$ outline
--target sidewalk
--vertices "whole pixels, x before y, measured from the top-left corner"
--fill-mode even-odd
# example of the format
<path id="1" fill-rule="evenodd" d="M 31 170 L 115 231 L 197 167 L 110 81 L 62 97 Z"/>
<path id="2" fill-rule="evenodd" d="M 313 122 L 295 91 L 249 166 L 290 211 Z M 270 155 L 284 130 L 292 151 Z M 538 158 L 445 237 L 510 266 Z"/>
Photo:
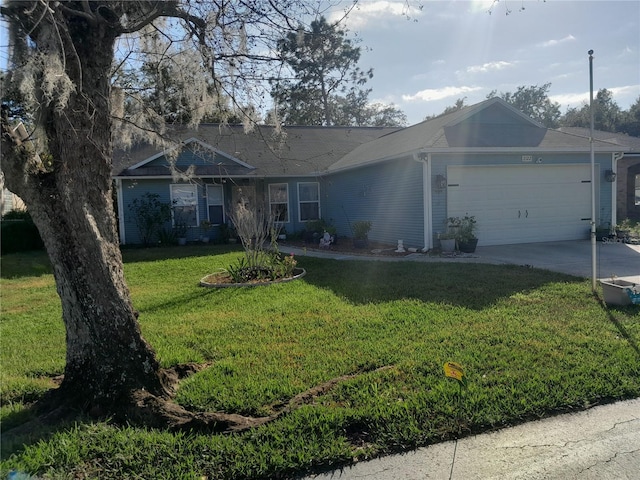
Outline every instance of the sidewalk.
<path id="1" fill-rule="evenodd" d="M 340 470 L 306 477 L 302 480 L 476 480 L 640 480 L 640 398 L 597 407 L 576 413 L 560 415 L 489 433 L 433 445 L 403 454 L 393 455 L 355 464 Z"/>

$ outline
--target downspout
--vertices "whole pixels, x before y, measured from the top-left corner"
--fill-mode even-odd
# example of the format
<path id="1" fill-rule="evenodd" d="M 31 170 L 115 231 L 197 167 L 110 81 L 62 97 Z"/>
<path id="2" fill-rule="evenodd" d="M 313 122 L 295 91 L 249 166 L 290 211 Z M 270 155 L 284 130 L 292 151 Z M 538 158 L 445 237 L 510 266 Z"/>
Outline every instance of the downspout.
<path id="1" fill-rule="evenodd" d="M 115 181 L 115 187 L 117 191 L 117 207 L 118 215 L 119 229 L 120 245 L 126 245 L 125 223 L 124 216 L 123 197 L 122 180 L 118 178 Z"/>
<path id="2" fill-rule="evenodd" d="M 433 248 L 432 217 L 432 193 L 431 170 L 431 153 L 420 152 L 413 155 L 415 161 L 422 163 L 423 187 L 423 241 L 424 247 L 421 251 L 426 252 Z"/>
<path id="3" fill-rule="evenodd" d="M 617 224 L 617 184 L 618 180 L 617 176 L 618 166 L 618 161 L 624 157 L 624 153 L 620 152 L 612 153 L 611 168 L 615 175 L 613 181 L 611 185 L 611 203 L 612 207 L 611 216 L 611 222 L 610 231 L 611 233 Z"/>

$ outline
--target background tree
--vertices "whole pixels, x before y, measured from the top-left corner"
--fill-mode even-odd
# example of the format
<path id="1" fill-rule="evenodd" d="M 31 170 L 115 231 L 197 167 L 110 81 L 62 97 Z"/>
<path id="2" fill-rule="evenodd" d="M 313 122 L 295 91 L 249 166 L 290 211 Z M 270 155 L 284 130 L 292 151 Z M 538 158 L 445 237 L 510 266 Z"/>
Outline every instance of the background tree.
<path id="1" fill-rule="evenodd" d="M 618 130 L 629 135 L 640 137 L 640 95 L 636 100 L 634 104 L 631 105 L 628 111 L 621 112 L 621 124 Z"/>
<path id="2" fill-rule="evenodd" d="M 377 125 L 381 122 L 388 122 L 392 125 L 405 124 L 406 116 L 393 106 L 368 106 L 368 97 L 371 91 L 363 87 L 373 75 L 372 68 L 365 72 L 357 66 L 360 56 L 360 48 L 353 45 L 352 41 L 346 38 L 347 32 L 335 23 L 331 24 L 323 17 L 311 23 L 309 30 L 301 28 L 289 34 L 278 42 L 278 52 L 287 70 L 292 72 L 293 78 L 285 79 L 279 78 L 271 80 L 272 94 L 278 115 L 284 124 L 297 125 L 352 125 L 356 126 Z"/>
<path id="3" fill-rule="evenodd" d="M 436 115 L 429 115 L 424 118 L 425 121 L 428 120 L 435 118 L 439 116 L 448 114 L 460 110 L 465 107 L 465 103 L 466 97 L 462 97 L 464 98 L 458 98 L 453 106 L 446 107 L 444 111 L 440 114 Z"/>
<path id="4" fill-rule="evenodd" d="M 143 410 L 149 424 L 194 424 L 195 416 L 168 402 L 173 390 L 150 345 L 143 339 L 124 276 L 113 211 L 111 168 L 114 136 L 124 145 L 141 138 L 162 142 L 164 122 L 161 115 L 143 105 L 124 88 L 111 88 L 112 73 L 120 67 L 156 61 L 158 72 L 169 55 L 157 55 L 160 36 L 189 47 L 201 55 L 197 67 L 210 72 L 215 91 L 227 95 L 238 104 L 249 104 L 261 95 L 251 81 L 268 73 L 273 57 L 263 54 L 275 50 L 275 41 L 312 12 L 301 2 L 293 0 L 266 3 L 258 0 L 241 2 L 151 1 L 6 1 L 0 8 L 0 13 L 9 24 L 13 50 L 5 90 L 19 92 L 20 102 L 34 119 L 28 131 L 19 127 L 3 105 L 1 123 L 2 170 L 8 188 L 22 198 L 42 236 L 52 264 L 66 332 L 66 361 L 62 385 L 51 393 L 46 406 L 76 407 L 84 411 L 111 413 L 131 419 L 134 413 Z M 198 417 L 198 422 L 211 422 L 222 428 L 237 421 L 236 417 Z M 183 100 L 196 104 L 201 97 L 194 95 Z"/>
<path id="5" fill-rule="evenodd" d="M 606 89 L 599 89 L 594 100 L 594 128 L 601 131 L 616 132 L 621 131 L 621 126 L 623 118 L 622 112 L 617 104 L 613 99 L 613 93 Z M 561 124 L 564 126 L 585 127 L 586 128 L 590 127 L 590 108 L 588 103 L 579 108 L 569 108 L 561 120 Z"/>
<path id="6" fill-rule="evenodd" d="M 557 102 L 553 102 L 549 99 L 548 92 L 552 83 L 547 83 L 539 87 L 534 85 L 530 86 L 519 86 L 515 92 L 503 92 L 499 94 L 494 90 L 487 95 L 487 98 L 499 97 L 517 109 L 548 128 L 557 128 L 559 124 L 560 114 L 560 106 Z"/>

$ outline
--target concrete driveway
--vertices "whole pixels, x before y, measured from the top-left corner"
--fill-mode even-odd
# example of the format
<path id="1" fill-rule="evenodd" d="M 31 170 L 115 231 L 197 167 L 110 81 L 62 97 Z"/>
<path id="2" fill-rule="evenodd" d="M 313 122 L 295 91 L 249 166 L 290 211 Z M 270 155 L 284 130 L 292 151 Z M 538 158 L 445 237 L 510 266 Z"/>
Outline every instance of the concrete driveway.
<path id="1" fill-rule="evenodd" d="M 479 261 L 484 261 L 488 263 L 526 265 L 588 278 L 592 277 L 592 249 L 590 240 L 578 241 L 549 242 L 539 243 L 479 247 L 475 253 Z M 640 245 L 634 245 L 622 243 L 608 243 L 596 242 L 596 277 L 601 278 L 615 276 L 619 277 L 638 276 L 640 281 Z"/>
<path id="2" fill-rule="evenodd" d="M 459 254 L 449 257 L 434 257 L 419 253 L 399 257 L 391 256 L 381 256 L 353 255 L 330 251 L 306 250 L 285 245 L 279 247 L 282 252 L 295 254 L 299 256 L 314 256 L 344 260 L 363 259 L 371 259 L 382 261 L 458 262 L 525 265 L 591 279 L 592 273 L 592 249 L 590 240 L 579 240 L 577 241 L 566 241 L 478 247 L 474 254 Z M 602 278 L 614 276 L 621 277 L 634 277 L 630 280 L 640 283 L 640 245 L 635 245 L 620 243 L 608 243 L 596 242 L 596 278 Z"/>

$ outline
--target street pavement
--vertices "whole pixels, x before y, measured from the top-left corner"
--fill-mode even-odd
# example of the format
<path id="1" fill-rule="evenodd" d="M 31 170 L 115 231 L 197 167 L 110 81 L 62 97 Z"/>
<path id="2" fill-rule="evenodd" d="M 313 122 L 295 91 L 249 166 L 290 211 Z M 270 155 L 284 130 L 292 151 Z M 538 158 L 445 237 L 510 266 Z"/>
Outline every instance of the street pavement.
<path id="1" fill-rule="evenodd" d="M 640 398 L 595 407 L 575 413 L 559 415 L 496 431 L 437 444 L 401 454 L 391 455 L 357 463 L 337 470 L 305 477 L 300 480 L 566 480 L 640 480 Z M 596 278 L 621 277 L 640 283 L 640 246 L 621 243 L 597 243 L 594 256 L 591 241 L 558 242 L 478 247 L 475 253 L 441 258 L 418 253 L 402 257 L 388 256 L 359 256 L 327 251 L 306 250 L 282 247 L 281 251 L 294 254 L 344 259 L 373 259 L 382 261 L 461 262 L 525 265 L 591 279 L 595 268 Z"/>
<path id="2" fill-rule="evenodd" d="M 640 480 L 640 398 L 596 407 L 584 411 L 547 418 L 492 432 L 429 446 L 405 453 L 378 458 L 326 473 L 305 477 L 304 480 L 589 480 Z"/>

